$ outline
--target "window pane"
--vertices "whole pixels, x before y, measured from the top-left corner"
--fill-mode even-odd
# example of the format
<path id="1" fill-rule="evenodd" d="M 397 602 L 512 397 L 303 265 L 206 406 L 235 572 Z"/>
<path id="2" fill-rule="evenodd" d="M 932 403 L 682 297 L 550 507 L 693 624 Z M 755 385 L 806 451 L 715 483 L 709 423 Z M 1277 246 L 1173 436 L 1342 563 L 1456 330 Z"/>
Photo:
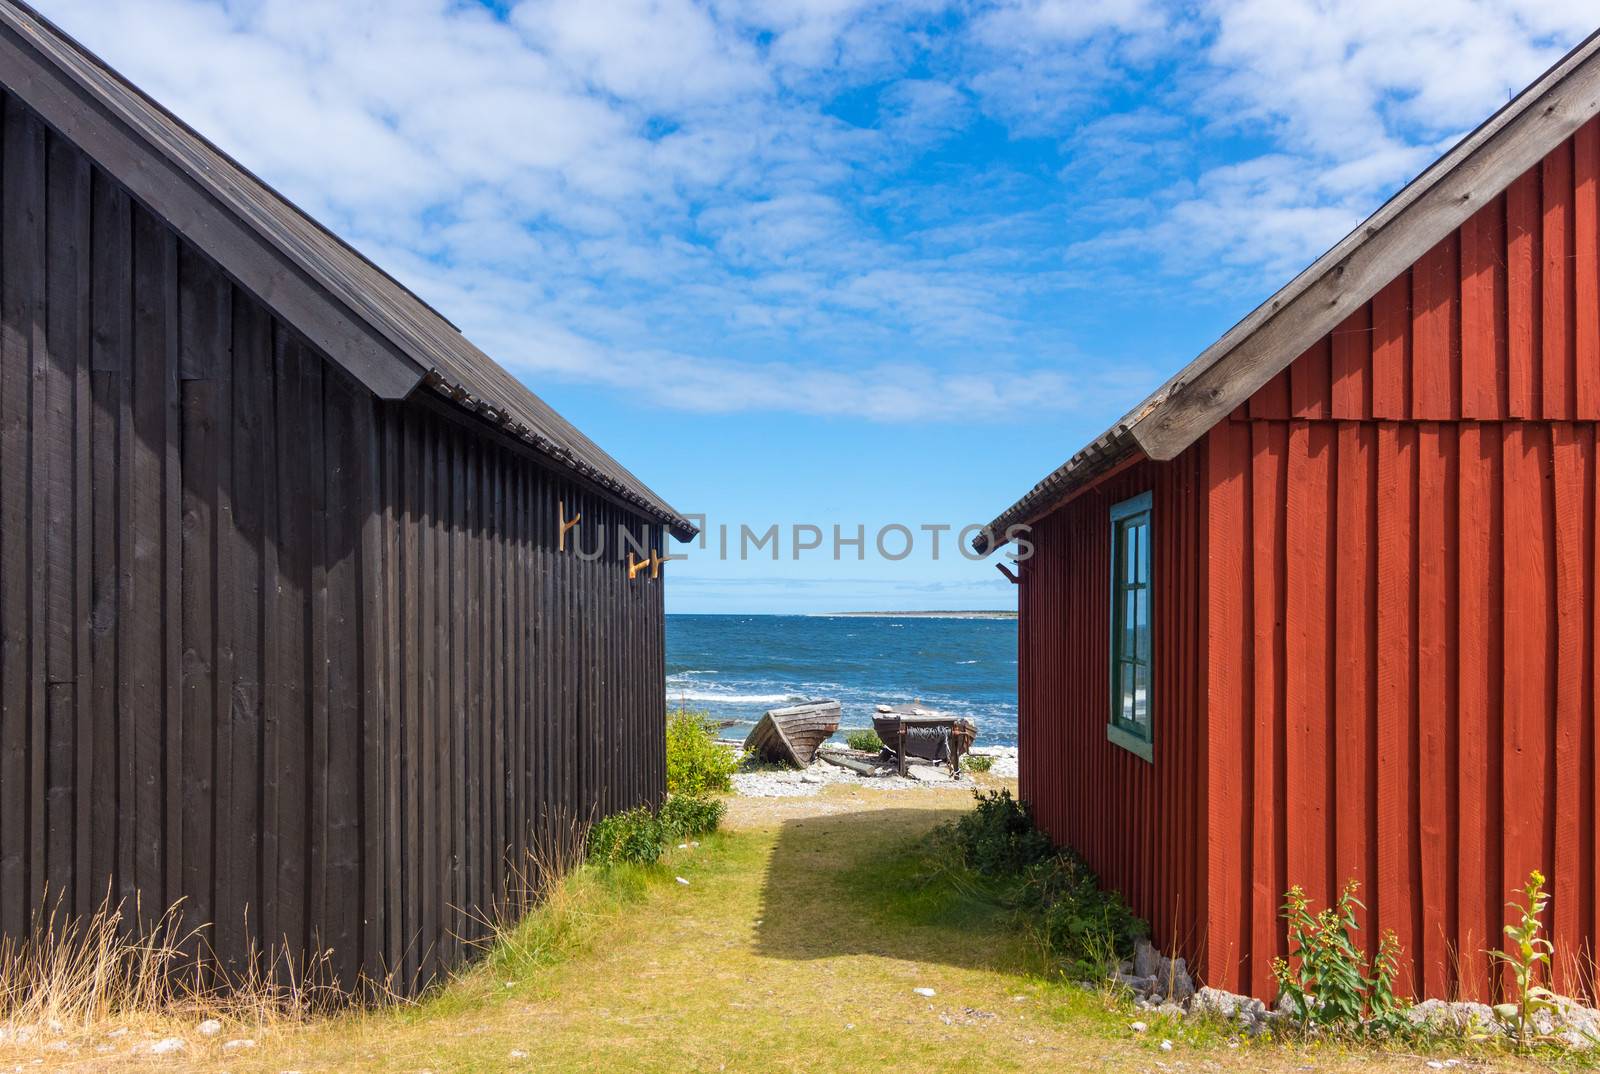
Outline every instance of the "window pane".
<path id="1" fill-rule="evenodd" d="M 1119 656 L 1124 659 L 1133 658 L 1136 652 L 1137 607 L 1136 599 L 1138 591 L 1128 590 L 1123 593 L 1123 628 Z"/>
<path id="2" fill-rule="evenodd" d="M 1129 652 L 1139 660 L 1148 663 L 1150 658 L 1150 635 L 1149 590 L 1141 588 L 1135 592 L 1134 618 L 1135 628 L 1134 632 L 1135 646 Z"/>
<path id="3" fill-rule="evenodd" d="M 1149 580 L 1150 562 L 1149 526 L 1147 517 L 1142 517 L 1137 528 L 1137 535 L 1138 557 L 1136 561 L 1136 581 L 1147 584 Z"/>
<path id="4" fill-rule="evenodd" d="M 1149 668 L 1140 665 L 1135 671 L 1134 682 L 1134 722 L 1138 724 L 1142 730 L 1148 733 L 1149 716 Z"/>
<path id="5" fill-rule="evenodd" d="M 1135 717 L 1134 672 L 1132 665 L 1122 664 L 1120 668 L 1122 681 L 1120 691 L 1121 698 L 1120 705 L 1121 718 L 1125 721 L 1132 722 Z"/>

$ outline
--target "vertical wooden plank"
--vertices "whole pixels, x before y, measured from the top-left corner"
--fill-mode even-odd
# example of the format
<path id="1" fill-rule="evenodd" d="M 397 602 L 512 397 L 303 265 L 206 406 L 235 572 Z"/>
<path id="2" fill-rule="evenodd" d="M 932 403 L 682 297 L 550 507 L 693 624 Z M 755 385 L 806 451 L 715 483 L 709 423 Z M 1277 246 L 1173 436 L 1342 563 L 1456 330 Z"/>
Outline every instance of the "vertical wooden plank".
<path id="1" fill-rule="evenodd" d="M 1554 702 L 1551 692 L 1553 638 L 1553 496 L 1545 470 L 1550 454 L 1549 428 L 1531 423 L 1507 426 L 1504 445 L 1505 517 L 1522 521 L 1504 529 L 1504 631 L 1502 781 L 1503 869 L 1500 887 L 1503 902 L 1509 891 L 1520 888 L 1533 868 L 1550 871 L 1546 853 L 1547 805 L 1548 715 Z"/>
<path id="2" fill-rule="evenodd" d="M 232 451 L 228 455 L 229 523 L 219 531 L 219 563 L 227 564 L 231 575 L 228 600 L 219 599 L 219 615 L 226 618 L 218 648 L 227 645 L 229 673 L 218 677 L 218 712 L 227 725 L 228 753 L 219 752 L 218 765 L 228 772 L 226 796 L 219 778 L 219 877 L 216 930 L 218 952 L 235 972 L 247 967 L 245 955 L 253 939 L 261 938 L 262 876 L 261 866 L 263 814 L 262 699 L 267 667 L 263 626 L 268 610 L 264 589 L 265 553 L 271 528 L 265 460 L 273 458 L 270 435 L 274 381 L 271 317 L 257 301 L 230 286 Z"/>
<path id="3" fill-rule="evenodd" d="M 1413 323 L 1412 418 L 1419 420 L 1451 421 L 1460 415 L 1460 367 L 1458 289 L 1460 276 L 1459 259 L 1459 235 L 1453 233 L 1419 258 L 1412 270 L 1413 302 Z"/>
<path id="4" fill-rule="evenodd" d="M 1468 423 L 1461 426 L 1459 452 L 1459 612 L 1457 622 L 1459 736 L 1458 740 L 1459 836 L 1456 854 L 1458 992 L 1464 998 L 1489 1000 L 1487 951 L 1498 944 L 1501 896 L 1498 857 L 1498 778 L 1501 645 L 1500 426 Z"/>
<path id="5" fill-rule="evenodd" d="M 1374 798 L 1376 755 L 1376 619 L 1377 615 L 1375 515 L 1376 437 L 1373 425 L 1342 421 L 1338 426 L 1334 568 L 1335 703 L 1337 733 L 1333 758 L 1335 793 L 1335 883 L 1341 885 L 1352 879 L 1360 883 L 1363 901 L 1370 901 L 1376 880 L 1373 862 L 1376 851 Z M 1367 913 L 1359 916 L 1366 936 L 1374 932 Z"/>
<path id="6" fill-rule="evenodd" d="M 1543 411 L 1542 354 L 1543 301 L 1541 296 L 1542 236 L 1540 169 L 1532 169 L 1514 181 L 1506 191 L 1508 379 L 1507 413 L 1513 418 L 1538 418 Z"/>
<path id="7" fill-rule="evenodd" d="M 1372 304 L 1364 303 L 1331 333 L 1331 396 L 1330 417 L 1340 420 L 1363 420 L 1371 416 Z"/>
<path id="8" fill-rule="evenodd" d="M 1333 430 L 1329 423 L 1296 421 L 1289 424 L 1286 467 L 1287 501 L 1284 540 L 1290 553 L 1285 556 L 1285 761 L 1288 798 L 1284 811 L 1288 883 L 1301 885 L 1318 905 L 1327 905 L 1335 893 L 1336 878 L 1330 876 L 1332 836 L 1330 749 L 1330 690 L 1333 674 L 1328 628 L 1330 621 L 1330 568 L 1333 562 L 1330 498 Z"/>
<path id="9" fill-rule="evenodd" d="M 45 527 L 42 600 L 45 618 L 47 767 L 45 813 L 47 835 L 45 880 L 53 897 L 62 898 L 64 911 L 82 913 L 89 909 L 86 870 L 87 780 L 92 764 L 92 740 L 80 730 L 87 712 L 87 688 L 82 665 L 81 609 L 86 602 L 79 585 L 89 574 L 82 541 L 87 535 L 87 512 L 79 509 L 83 483 L 78 460 L 86 457 L 87 414 L 80 411 L 80 386 L 86 383 L 88 310 L 88 163 L 71 145 L 54 136 L 46 138 L 44 279 L 45 346 L 35 382 L 35 435 L 43 457 L 45 478 L 35 516 Z"/>
<path id="10" fill-rule="evenodd" d="M 1587 797 L 1592 793 L 1592 768 L 1584 750 L 1584 727 L 1591 711 L 1592 617 L 1589 611 L 1592 594 L 1593 569 L 1590 496 L 1593 485 L 1593 430 L 1570 423 L 1552 425 L 1553 470 L 1555 647 L 1554 704 L 1554 777 L 1552 901 L 1551 938 L 1557 945 L 1555 987 L 1564 994 L 1575 994 L 1582 984 L 1580 956 L 1592 938 L 1584 935 L 1591 853 L 1582 826 Z"/>
<path id="11" fill-rule="evenodd" d="M 1499 420 L 1507 415 L 1508 334 L 1507 323 L 1507 262 L 1505 223 L 1506 201 L 1502 195 L 1483 207 L 1464 224 L 1461 231 L 1461 413 L 1466 419 Z"/>
<path id="12" fill-rule="evenodd" d="M 404 409 L 396 418 L 402 429 L 401 444 L 403 476 L 400 482 L 403 499 L 404 524 L 399 551 L 401 556 L 399 601 L 401 628 L 403 752 L 404 838 L 401 845 L 404 883 L 402 933 L 404 945 L 403 977 L 414 988 L 420 984 L 422 969 L 422 913 L 425 834 L 423 815 L 426 786 L 421 773 L 429 750 L 421 731 L 424 685 L 423 622 L 420 602 L 426 597 L 418 576 L 426 540 L 422 507 L 426 459 L 423 434 L 414 412 Z"/>
<path id="13" fill-rule="evenodd" d="M 1455 775 L 1453 762 L 1456 691 L 1456 510 L 1458 473 L 1455 455 L 1454 426 L 1425 422 L 1417 427 L 1416 694 L 1417 822 L 1422 925 L 1414 955 L 1424 968 L 1420 984 L 1426 996 L 1448 995 L 1446 969 L 1450 961 L 1447 945 L 1453 941 L 1454 879 L 1451 868 Z"/>
<path id="14" fill-rule="evenodd" d="M 1271 987 L 1271 959 L 1283 952 L 1277 916 L 1288 881 L 1283 817 L 1286 791 L 1283 769 L 1285 743 L 1284 708 L 1285 667 L 1283 629 L 1286 552 L 1284 521 L 1288 427 L 1283 423 L 1252 423 L 1251 540 L 1254 670 L 1252 711 L 1254 715 L 1253 769 L 1252 930 L 1249 976 L 1252 993 L 1265 994 Z"/>
<path id="15" fill-rule="evenodd" d="M 178 624 L 182 645 L 182 843 L 176 850 L 182 857 L 182 889 L 195 924 L 215 925 L 213 897 L 217 875 L 213 826 L 216 765 L 218 621 L 220 578 L 217 562 L 219 511 L 229 426 L 229 290 L 218 272 L 185 244 L 178 251 L 178 357 L 182 411 L 180 439 L 182 455 L 181 610 Z"/>
<path id="16" fill-rule="evenodd" d="M 1393 928 L 1406 952 L 1417 952 L 1421 893 L 1415 889 L 1413 867 L 1418 858 L 1414 789 L 1418 775 L 1413 719 L 1416 708 L 1415 648 L 1416 588 L 1414 575 L 1417 455 L 1415 426 L 1384 423 L 1378 426 L 1377 534 L 1378 538 L 1378 681 L 1378 754 L 1390 775 L 1379 780 L 1377 805 L 1378 885 L 1368 905 L 1380 932 Z M 1410 972 L 1403 972 L 1399 984 L 1402 995 L 1414 993 L 1423 983 Z"/>
<path id="17" fill-rule="evenodd" d="M 1542 416 L 1548 419 L 1569 420 L 1575 411 L 1576 382 L 1573 332 L 1575 295 L 1572 263 L 1575 251 L 1572 222 L 1573 168 L 1572 144 L 1569 140 L 1551 152 L 1542 163 L 1542 363 Z"/>
<path id="18" fill-rule="evenodd" d="M 133 880 L 145 906 L 164 909 L 168 904 L 164 855 L 167 811 L 166 777 L 175 759 L 166 720 L 168 690 L 167 629 L 166 547 L 170 534 L 165 506 L 169 401 L 175 393 L 175 363 L 169 362 L 170 318 L 167 296 L 176 291 L 176 248 L 159 222 L 137 206 L 133 210 L 133 435 L 131 439 L 131 568 L 128 580 L 128 621 L 124 636 L 128 651 L 122 670 L 127 680 L 121 693 L 133 714 L 132 769 L 135 775 Z"/>
<path id="19" fill-rule="evenodd" d="M 92 270 L 93 319 L 91 344 L 92 386 L 92 490 L 93 572 L 90 635 L 92 650 L 93 733 L 96 743 L 91 809 L 94 830 L 91 863 L 95 901 L 111 893 L 122 899 L 131 895 L 134 797 L 132 708 L 121 701 L 120 684 L 123 678 L 121 644 L 124 615 L 123 572 L 131 567 L 131 474 L 126 465 L 131 450 L 132 252 L 131 204 L 126 194 L 99 171 L 92 180 Z"/>
<path id="20" fill-rule="evenodd" d="M 1332 398 L 1332 335 L 1319 339 L 1290 365 L 1290 412 L 1292 417 L 1304 419 L 1325 419 L 1329 417 Z"/>
<path id="21" fill-rule="evenodd" d="M 3 155 L 6 179 L 0 189 L 0 252 L 5 270 L 0 275 L 0 932 L 23 935 L 30 919 L 35 886 L 45 878 L 30 874 L 34 841 L 30 804 L 42 790 L 34 783 L 32 733 L 35 662 L 30 640 L 37 636 L 33 629 L 30 514 L 33 478 L 31 433 L 33 353 L 43 326 L 36 296 L 43 288 L 37 280 L 43 244 L 42 131 L 14 96 L 7 95 L 4 102 Z"/>
<path id="22" fill-rule="evenodd" d="M 1573 259 L 1572 268 L 1574 295 L 1575 417 L 1580 420 L 1600 420 L 1600 118 L 1591 118 L 1574 135 Z"/>
<path id="23" fill-rule="evenodd" d="M 1411 275 L 1408 271 L 1379 291 L 1372 300 L 1372 417 L 1379 419 L 1403 420 L 1411 416 Z"/>
<path id="24" fill-rule="evenodd" d="M 266 745 L 270 767 L 269 850 L 270 871 L 265 874 L 274 885 L 268 941 L 298 953 L 311 945 L 310 807 L 310 664 L 312 529 L 316 520 L 310 425 L 320 426 L 319 361 L 286 328 L 274 329 L 274 358 L 277 385 L 275 442 L 277 446 L 274 503 L 277 510 L 275 584 L 270 590 L 273 606 L 274 689 L 268 692 Z"/>
<path id="25" fill-rule="evenodd" d="M 363 494 L 367 444 L 357 429 L 359 410 L 369 405 L 370 395 L 340 372 L 323 366 L 323 452 L 326 493 L 323 538 L 326 558 L 324 576 L 326 676 L 325 744 L 325 888 L 320 926 L 336 977 L 347 989 L 354 986 L 361 968 L 363 947 L 362 908 L 363 728 L 362 681 L 361 534 L 369 506 Z"/>
<path id="26" fill-rule="evenodd" d="M 1206 869 L 1210 890 L 1206 943 L 1208 969 L 1221 986 L 1237 991 L 1249 983 L 1239 970 L 1249 946 L 1252 899 L 1249 875 L 1253 842 L 1252 766 L 1239 770 L 1239 758 L 1246 756 L 1251 736 L 1254 669 L 1245 640 L 1251 636 L 1251 591 L 1253 542 L 1249 539 L 1251 496 L 1250 434 L 1246 425 L 1223 422 L 1208 434 L 1206 486 L 1208 539 L 1207 576 L 1207 738 L 1212 742 L 1206 779 L 1210 792 L 1206 807 Z"/>

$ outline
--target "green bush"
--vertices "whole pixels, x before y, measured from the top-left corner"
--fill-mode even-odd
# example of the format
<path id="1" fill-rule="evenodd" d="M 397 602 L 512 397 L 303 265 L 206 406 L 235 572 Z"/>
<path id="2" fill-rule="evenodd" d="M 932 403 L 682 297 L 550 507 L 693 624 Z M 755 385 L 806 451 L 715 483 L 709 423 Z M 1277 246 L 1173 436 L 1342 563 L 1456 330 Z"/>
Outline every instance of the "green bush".
<path id="1" fill-rule="evenodd" d="M 659 819 L 665 835 L 669 840 L 712 833 L 717 829 L 726 811 L 725 803 L 718 799 L 680 795 L 670 795 L 660 810 Z"/>
<path id="2" fill-rule="evenodd" d="M 847 732 L 845 739 L 847 745 L 850 749 L 862 752 L 876 753 L 882 751 L 884 744 L 874 729 L 859 729 Z"/>
<path id="3" fill-rule="evenodd" d="M 1001 903 L 1015 909 L 1023 925 L 1068 976 L 1078 979 L 1102 978 L 1119 959 L 1131 956 L 1135 942 L 1148 934 L 1148 925 L 1134 914 L 1118 893 L 1102 890 L 1096 875 L 1075 852 L 1055 849 L 1047 835 L 1036 827 L 1028 807 L 1003 790 L 975 793 L 976 807 L 942 830 L 934 852 L 948 847 Z"/>
<path id="4" fill-rule="evenodd" d="M 667 788 L 670 794 L 695 797 L 732 790 L 731 777 L 744 760 L 744 756 L 718 743 L 715 725 L 706 713 L 681 708 L 669 714 L 667 724 Z"/>
<path id="5" fill-rule="evenodd" d="M 1136 941 L 1148 934 L 1148 925 L 1134 914 L 1118 893 L 1101 890 L 1097 876 L 1075 852 L 1064 850 L 1030 868 L 1025 875 L 1021 899 L 1042 946 L 1062 961 L 1068 976 L 1088 979 L 1105 973 L 1109 966 L 1132 955 Z"/>
<path id="6" fill-rule="evenodd" d="M 992 768 L 995 759 L 992 755 L 980 754 L 968 754 L 962 761 L 963 766 L 974 772 L 981 773 L 986 773 Z"/>
<path id="7" fill-rule="evenodd" d="M 664 849 L 666 836 L 662 823 L 648 808 L 642 806 L 605 817 L 593 824 L 588 833 L 586 855 L 590 862 L 602 865 L 629 864 L 649 865 L 659 860 Z"/>
<path id="8" fill-rule="evenodd" d="M 955 824 L 955 837 L 966 865 L 980 874 L 993 877 L 1017 875 L 1052 856 L 1054 849 L 1048 837 L 1034 825 L 1028 805 L 1015 799 L 1004 789 L 985 793 L 975 791 L 976 807 L 961 817 Z"/>

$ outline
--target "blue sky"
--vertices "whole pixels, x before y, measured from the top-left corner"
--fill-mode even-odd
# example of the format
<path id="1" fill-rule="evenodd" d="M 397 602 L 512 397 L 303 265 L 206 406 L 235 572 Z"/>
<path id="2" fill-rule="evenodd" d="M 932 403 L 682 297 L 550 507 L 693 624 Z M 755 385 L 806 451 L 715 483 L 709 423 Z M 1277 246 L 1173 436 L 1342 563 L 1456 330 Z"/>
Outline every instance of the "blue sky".
<path id="1" fill-rule="evenodd" d="M 984 523 L 1206 345 L 1595 26 L 1593 0 L 1104 0 L 873 3 L 862 0 L 569 0 L 306 3 L 296 0 L 41 0 L 41 10 L 406 282 L 679 508 L 731 526 L 784 527 L 781 560 L 726 561 L 700 549 L 670 571 L 669 611 L 801 611 L 1009 607 L 1013 590 L 990 564 L 965 561 L 947 536 L 935 561 L 923 525 Z M 868 531 L 866 560 L 789 551 L 792 524 Z M 869 547 L 875 530 L 898 522 L 920 538 L 910 558 L 884 561 Z"/>

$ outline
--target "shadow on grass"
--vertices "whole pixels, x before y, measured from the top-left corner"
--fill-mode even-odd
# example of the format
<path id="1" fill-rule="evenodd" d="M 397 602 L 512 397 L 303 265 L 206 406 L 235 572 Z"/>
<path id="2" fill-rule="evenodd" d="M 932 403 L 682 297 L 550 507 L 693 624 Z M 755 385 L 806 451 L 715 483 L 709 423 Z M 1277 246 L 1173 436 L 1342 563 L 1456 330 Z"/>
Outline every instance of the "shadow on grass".
<path id="1" fill-rule="evenodd" d="M 792 961 L 862 954 L 973 968 L 1024 970 L 1029 959 L 1013 915 L 981 888 L 940 867 L 926 840 L 931 829 L 960 815 L 961 810 L 887 809 L 792 820 L 781 827 L 766 873 L 756 940 L 758 954 Z"/>

